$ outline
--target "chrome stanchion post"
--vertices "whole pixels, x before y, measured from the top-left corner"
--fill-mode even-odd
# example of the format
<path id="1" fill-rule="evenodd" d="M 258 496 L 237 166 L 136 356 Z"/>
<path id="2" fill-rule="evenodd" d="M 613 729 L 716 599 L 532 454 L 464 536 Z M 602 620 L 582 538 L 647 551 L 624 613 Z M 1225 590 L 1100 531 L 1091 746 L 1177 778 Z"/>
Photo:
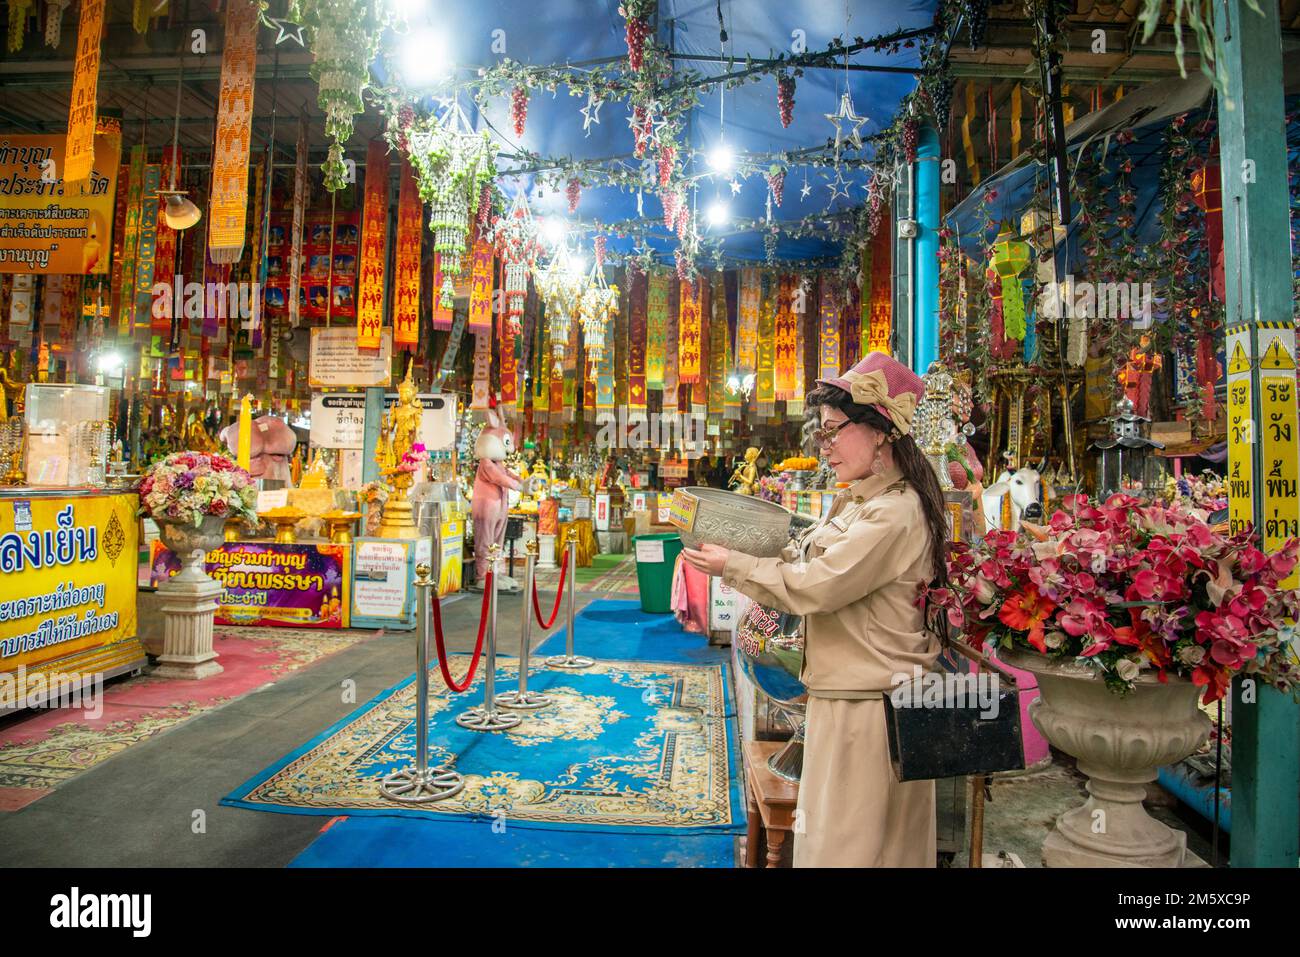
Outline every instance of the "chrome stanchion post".
<path id="1" fill-rule="evenodd" d="M 417 648 L 416 690 L 416 757 L 414 765 L 391 773 L 381 780 L 380 789 L 383 796 L 394 801 L 409 803 L 427 803 L 447 799 L 463 791 L 464 781 L 461 774 L 442 767 L 428 768 L 428 669 L 431 635 L 429 605 L 434 582 L 430 575 L 430 566 L 421 562 L 416 568 L 417 612 L 416 644 Z"/>
<path id="2" fill-rule="evenodd" d="M 531 604 L 533 599 L 535 582 L 535 565 L 538 553 L 538 545 L 535 539 L 526 544 L 526 564 L 519 661 L 519 682 L 517 690 L 497 695 L 497 703 L 502 707 L 516 709 L 536 709 L 548 706 L 553 702 L 547 695 L 528 691 L 529 661 L 533 610 Z"/>
<path id="3" fill-rule="evenodd" d="M 495 690 L 497 615 L 498 603 L 498 580 L 501 546 L 495 543 L 489 547 L 488 563 L 492 573 L 492 582 L 489 600 L 485 660 L 485 696 L 483 705 L 469 709 L 456 717 L 457 724 L 469 730 L 480 731 L 497 731 L 512 728 L 521 723 L 521 717 L 516 714 L 501 713 L 497 709 Z"/>
<path id="4" fill-rule="evenodd" d="M 591 667 L 594 663 L 593 659 L 583 656 L 575 656 L 574 651 L 575 614 L 576 608 L 577 542 L 575 538 L 571 536 L 567 542 L 568 586 L 566 614 L 567 628 L 565 654 L 553 656 L 547 660 L 546 664 L 551 667 L 573 669 L 581 669 Z"/>

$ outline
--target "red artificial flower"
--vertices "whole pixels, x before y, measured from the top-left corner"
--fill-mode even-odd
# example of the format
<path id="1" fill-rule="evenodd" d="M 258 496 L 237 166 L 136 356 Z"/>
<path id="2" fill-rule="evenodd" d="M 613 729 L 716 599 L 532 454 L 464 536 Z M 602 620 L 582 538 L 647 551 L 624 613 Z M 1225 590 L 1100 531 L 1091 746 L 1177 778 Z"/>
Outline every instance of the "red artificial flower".
<path id="1" fill-rule="evenodd" d="M 1031 584 L 1022 592 L 1014 594 L 1005 599 L 997 615 L 1002 623 L 1015 630 L 1027 632 L 1027 639 L 1031 646 L 1041 653 L 1045 653 L 1047 649 L 1044 640 L 1044 623 L 1050 618 L 1057 605 L 1039 593 L 1037 587 Z"/>

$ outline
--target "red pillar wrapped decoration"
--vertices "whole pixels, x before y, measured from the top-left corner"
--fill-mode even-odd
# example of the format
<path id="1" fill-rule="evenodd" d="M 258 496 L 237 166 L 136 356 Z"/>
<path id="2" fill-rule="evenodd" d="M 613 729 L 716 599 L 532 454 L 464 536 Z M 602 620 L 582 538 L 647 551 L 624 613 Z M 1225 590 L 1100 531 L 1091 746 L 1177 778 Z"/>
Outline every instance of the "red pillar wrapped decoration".
<path id="1" fill-rule="evenodd" d="M 384 276 L 387 247 L 388 205 L 388 175 L 389 167 L 386 144 L 382 138 L 376 138 L 369 143 L 367 151 L 363 219 L 357 295 L 357 346 L 362 349 L 376 349 L 380 347 L 384 308 Z"/>
<path id="2" fill-rule="evenodd" d="M 1224 301 L 1224 260 L 1221 170 L 1218 160 L 1218 139 L 1212 142 L 1208 161 L 1193 173 L 1191 179 L 1193 198 L 1196 204 L 1206 215 L 1206 234 L 1211 266 L 1213 295 L 1216 301 Z"/>

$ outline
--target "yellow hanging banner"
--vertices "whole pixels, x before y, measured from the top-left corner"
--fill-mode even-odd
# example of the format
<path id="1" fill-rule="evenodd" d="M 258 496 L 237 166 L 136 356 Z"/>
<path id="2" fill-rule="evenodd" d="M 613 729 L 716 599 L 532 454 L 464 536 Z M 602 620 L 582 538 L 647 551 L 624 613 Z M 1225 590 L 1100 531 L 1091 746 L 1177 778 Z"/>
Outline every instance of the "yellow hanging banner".
<path id="1" fill-rule="evenodd" d="M 94 137 L 96 126 L 97 85 L 105 4 L 103 0 L 83 0 L 80 11 L 73 81 L 70 103 L 63 180 L 67 184 L 83 181 L 91 175 L 94 159 Z"/>
<path id="2" fill-rule="evenodd" d="M 970 132 L 970 124 L 975 112 L 975 95 L 973 85 L 968 81 L 966 87 L 966 108 L 962 123 L 962 141 L 968 169 L 970 173 L 973 187 L 978 185 L 981 179 L 980 173 Z"/>
<path id="3" fill-rule="evenodd" d="M 215 143 L 209 230 L 208 257 L 215 264 L 233 264 L 241 258 L 245 241 L 250 150 L 256 64 L 256 45 L 259 17 L 257 5 L 246 0 L 229 0 L 227 6 Z"/>
<path id="4" fill-rule="evenodd" d="M 1022 84 L 1017 84 L 1013 89 L 1011 95 L 1011 155 L 1013 160 L 1020 155 L 1021 123 L 1023 111 L 1022 100 Z"/>

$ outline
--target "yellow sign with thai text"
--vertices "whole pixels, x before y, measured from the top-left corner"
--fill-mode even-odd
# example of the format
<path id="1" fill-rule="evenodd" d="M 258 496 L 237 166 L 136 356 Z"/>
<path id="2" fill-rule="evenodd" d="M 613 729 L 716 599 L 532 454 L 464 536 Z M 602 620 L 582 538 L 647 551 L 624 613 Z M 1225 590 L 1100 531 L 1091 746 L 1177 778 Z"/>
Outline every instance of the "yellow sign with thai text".
<path id="1" fill-rule="evenodd" d="M 136 585 L 138 557 L 137 497 L 132 493 L 86 497 L 13 497 L 0 500 L 0 673 L 18 670 L 137 636 Z"/>
<path id="2" fill-rule="evenodd" d="M 64 184 L 65 135 L 0 135 L 0 273 L 47 274 L 106 274 L 109 270 L 114 214 L 115 189 L 121 156 L 121 132 L 99 132 L 94 137 L 94 166 L 87 180 Z"/>

